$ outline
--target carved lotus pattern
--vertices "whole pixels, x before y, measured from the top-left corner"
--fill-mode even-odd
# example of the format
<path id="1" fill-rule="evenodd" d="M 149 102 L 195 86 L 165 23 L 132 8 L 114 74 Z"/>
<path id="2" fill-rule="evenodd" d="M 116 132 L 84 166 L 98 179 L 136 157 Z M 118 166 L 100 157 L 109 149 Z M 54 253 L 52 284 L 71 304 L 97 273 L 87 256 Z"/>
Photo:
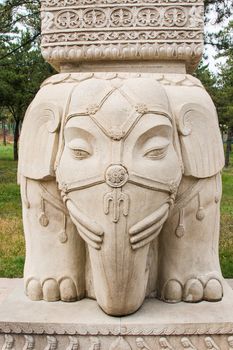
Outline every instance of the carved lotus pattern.
<path id="1" fill-rule="evenodd" d="M 96 0 L 81 0 L 77 2 L 73 0 L 42 0 L 42 53 L 45 59 L 58 67 L 65 62 L 99 60 L 123 60 L 154 59 L 158 60 L 163 59 L 182 60 L 188 64 L 188 72 L 194 68 L 201 57 L 203 40 L 203 6 L 200 0 L 187 0 L 184 6 L 181 0 L 177 1 L 171 0 Z"/>
<path id="2" fill-rule="evenodd" d="M 106 174 L 106 180 L 108 184 L 112 187 L 119 187 L 123 185 L 127 180 L 128 176 L 127 171 L 123 166 L 119 165 L 113 165 L 108 168 Z"/>

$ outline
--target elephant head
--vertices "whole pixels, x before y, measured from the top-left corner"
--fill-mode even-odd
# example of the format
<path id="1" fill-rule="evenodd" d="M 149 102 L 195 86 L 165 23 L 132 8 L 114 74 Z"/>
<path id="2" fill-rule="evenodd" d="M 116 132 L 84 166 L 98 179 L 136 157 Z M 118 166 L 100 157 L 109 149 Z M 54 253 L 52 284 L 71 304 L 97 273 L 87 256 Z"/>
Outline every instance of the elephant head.
<path id="1" fill-rule="evenodd" d="M 91 78 L 78 83 L 60 85 L 59 93 L 65 101 L 61 102 L 58 96 L 52 96 L 52 102 L 40 102 L 45 98 L 39 98 L 30 107 L 21 138 L 20 174 L 27 178 L 43 181 L 54 178 L 57 183 L 62 199 L 79 234 L 87 244 L 90 258 L 96 299 L 103 310 L 112 315 L 120 315 L 132 313 L 140 307 L 145 297 L 148 280 L 148 253 L 150 244 L 160 233 L 171 212 L 183 175 L 203 178 L 216 174 L 221 166 L 214 154 L 213 148 L 219 149 L 220 140 L 215 119 L 209 117 L 210 111 L 195 103 L 174 103 L 172 95 L 156 79 L 139 77 L 124 79 L 101 79 Z M 204 138 L 211 123 L 215 131 L 214 143 Z M 63 96 L 61 86 L 65 92 Z"/>

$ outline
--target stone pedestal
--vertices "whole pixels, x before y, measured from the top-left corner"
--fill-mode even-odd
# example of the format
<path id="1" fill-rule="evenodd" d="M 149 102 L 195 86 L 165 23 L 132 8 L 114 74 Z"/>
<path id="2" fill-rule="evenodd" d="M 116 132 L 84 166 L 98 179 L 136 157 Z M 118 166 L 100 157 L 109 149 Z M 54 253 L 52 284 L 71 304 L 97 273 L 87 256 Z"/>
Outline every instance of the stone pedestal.
<path id="1" fill-rule="evenodd" d="M 217 303 L 201 302 L 197 304 L 191 304 L 182 302 L 178 304 L 168 304 L 155 299 L 146 299 L 142 307 L 134 314 L 124 317 L 112 317 L 107 315 L 102 311 L 94 300 L 86 299 L 72 303 L 57 302 L 49 303 L 43 301 L 37 302 L 31 301 L 24 295 L 22 281 L 18 280 L 15 284 L 12 292 L 0 303 L 0 349 L 34 349 L 38 350 L 43 349 L 78 349 L 82 350 L 91 349 L 111 350 L 115 349 L 122 350 L 130 350 L 145 349 L 143 350 L 172 349 L 176 350 L 183 349 L 216 349 L 227 350 L 232 349 L 233 325 L 233 292 L 230 287 L 225 286 L 226 292 L 222 301 Z"/>
<path id="2" fill-rule="evenodd" d="M 19 172 L 27 253 L 24 272 L 24 286 L 28 299 L 23 293 L 22 283 L 18 282 L 12 293 L 0 304 L 0 349 L 120 350 L 197 349 L 233 350 L 233 293 L 230 287 L 222 285 L 218 251 L 221 187 L 220 172 L 224 164 L 222 143 L 215 107 L 199 81 L 186 73 L 192 73 L 201 58 L 203 42 L 203 0 L 41 0 L 42 26 L 42 53 L 45 59 L 61 73 L 46 80 L 28 109 L 20 139 Z M 172 305 L 164 301 L 181 302 Z"/>

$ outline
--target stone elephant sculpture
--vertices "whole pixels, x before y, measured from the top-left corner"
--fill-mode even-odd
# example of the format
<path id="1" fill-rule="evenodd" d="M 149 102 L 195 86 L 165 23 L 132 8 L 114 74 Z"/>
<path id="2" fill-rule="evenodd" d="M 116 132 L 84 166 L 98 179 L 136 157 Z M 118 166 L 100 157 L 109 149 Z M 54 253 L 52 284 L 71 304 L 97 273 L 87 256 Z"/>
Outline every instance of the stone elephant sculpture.
<path id="1" fill-rule="evenodd" d="M 210 98 L 198 80 L 188 75 L 175 75 L 111 73 L 75 73 L 71 74 L 59 74 L 47 79 L 28 109 L 23 126 L 20 141 L 19 177 L 23 204 L 23 218 L 26 241 L 26 258 L 24 276 L 26 293 L 31 300 L 64 301 L 80 300 L 85 297 L 95 298 L 105 312 L 112 315 L 126 315 L 138 310 L 146 296 L 157 297 L 168 302 L 195 302 L 203 300 L 214 301 L 221 300 L 223 293 L 222 281 L 218 255 L 219 221 L 219 206 L 221 194 L 220 172 L 224 164 L 222 144 L 215 108 Z"/>

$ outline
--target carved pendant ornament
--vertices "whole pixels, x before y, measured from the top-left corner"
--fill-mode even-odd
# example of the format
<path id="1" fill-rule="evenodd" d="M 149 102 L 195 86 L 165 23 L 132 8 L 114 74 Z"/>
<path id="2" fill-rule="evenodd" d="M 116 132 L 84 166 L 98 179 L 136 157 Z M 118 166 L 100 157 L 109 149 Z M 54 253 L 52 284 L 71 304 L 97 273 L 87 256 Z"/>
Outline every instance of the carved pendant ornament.
<path id="1" fill-rule="evenodd" d="M 104 196 L 104 211 L 106 215 L 110 213 L 111 204 L 112 202 L 113 210 L 113 222 L 117 223 L 119 219 L 120 215 L 120 206 L 122 203 L 123 211 L 123 215 L 127 217 L 129 210 L 129 201 L 130 203 L 129 196 L 125 193 L 124 193 L 119 189 L 127 182 L 128 178 L 128 174 L 127 170 L 124 166 L 120 165 L 111 165 L 106 171 L 105 175 L 106 183 L 114 189 L 110 192 L 106 193 Z"/>

